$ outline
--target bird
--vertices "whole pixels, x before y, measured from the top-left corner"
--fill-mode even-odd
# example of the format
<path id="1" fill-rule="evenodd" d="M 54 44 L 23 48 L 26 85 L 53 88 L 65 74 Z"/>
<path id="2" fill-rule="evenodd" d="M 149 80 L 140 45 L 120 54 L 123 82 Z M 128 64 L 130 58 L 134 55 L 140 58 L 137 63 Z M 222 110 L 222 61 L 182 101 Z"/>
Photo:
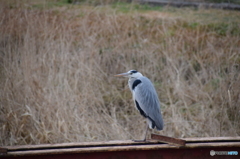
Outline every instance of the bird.
<path id="1" fill-rule="evenodd" d="M 133 140 L 136 141 L 146 141 L 146 138 L 149 127 L 151 129 L 157 128 L 155 129 L 160 130 L 158 131 L 163 130 L 164 124 L 160 108 L 160 101 L 154 86 L 150 80 L 139 72 L 135 70 L 131 70 L 127 72 L 115 75 L 117 77 L 127 77 L 129 78 L 128 83 L 129 88 L 131 91 L 133 98 L 133 99 L 135 106 L 142 116 L 147 119 L 147 126 L 145 134 L 143 140 Z"/>

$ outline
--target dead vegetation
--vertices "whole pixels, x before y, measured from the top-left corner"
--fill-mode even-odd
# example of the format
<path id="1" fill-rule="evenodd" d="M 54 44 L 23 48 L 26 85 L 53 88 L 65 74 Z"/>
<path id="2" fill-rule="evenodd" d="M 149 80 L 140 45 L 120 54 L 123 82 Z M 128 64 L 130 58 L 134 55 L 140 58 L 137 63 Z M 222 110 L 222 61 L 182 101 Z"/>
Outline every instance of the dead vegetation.
<path id="1" fill-rule="evenodd" d="M 240 132 L 239 122 L 240 118 L 240 37 L 234 23 L 228 23 L 219 26 L 214 24 L 202 24 L 186 21 L 180 18 L 150 18 L 137 13 L 131 14 L 117 13 L 109 7 L 107 11 L 97 8 L 88 9 L 80 8 L 64 8 L 60 11 L 52 9 L 31 9 L 23 7 L 11 8 L 1 5 L 0 10 L 0 72 L 0 145 L 14 145 L 48 143 L 117 140 L 122 140 L 136 138 L 142 138 L 143 130 L 145 126 L 144 120 L 135 109 L 127 85 L 127 79 L 117 79 L 111 75 L 132 69 L 136 69 L 151 79 L 154 83 L 162 103 L 161 107 L 165 123 L 165 127 L 161 134 L 175 137 L 239 136 Z"/>

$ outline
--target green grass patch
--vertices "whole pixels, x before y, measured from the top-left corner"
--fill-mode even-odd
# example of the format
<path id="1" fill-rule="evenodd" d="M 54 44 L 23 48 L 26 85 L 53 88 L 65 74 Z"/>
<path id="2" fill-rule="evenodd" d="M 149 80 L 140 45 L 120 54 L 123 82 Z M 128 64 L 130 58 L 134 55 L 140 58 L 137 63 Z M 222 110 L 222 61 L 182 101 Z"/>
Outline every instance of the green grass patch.
<path id="1" fill-rule="evenodd" d="M 41 8 L 39 9 L 45 8 L 49 8 L 60 7 L 67 6 L 71 5 L 68 0 L 58 0 L 56 1 L 48 0 L 46 1 L 38 2 L 32 5 L 32 7 L 37 8 Z"/>
<path id="2" fill-rule="evenodd" d="M 235 36 L 239 36 L 240 34 L 240 29 L 238 25 L 240 24 L 237 23 L 211 23 L 213 24 L 208 24 L 205 26 L 208 31 L 212 31 L 218 34 L 219 35 L 224 36 L 228 35 Z"/>
<path id="3" fill-rule="evenodd" d="M 206 2 L 213 3 L 227 3 L 240 4 L 239 0 L 206 0 Z"/>
<path id="4" fill-rule="evenodd" d="M 159 6 L 151 6 L 147 4 L 143 4 L 131 3 L 122 2 L 119 2 L 111 4 L 111 7 L 121 12 L 126 13 L 133 11 L 140 11 L 138 12 L 149 11 L 153 10 L 158 11 L 162 11 L 163 7 Z"/>

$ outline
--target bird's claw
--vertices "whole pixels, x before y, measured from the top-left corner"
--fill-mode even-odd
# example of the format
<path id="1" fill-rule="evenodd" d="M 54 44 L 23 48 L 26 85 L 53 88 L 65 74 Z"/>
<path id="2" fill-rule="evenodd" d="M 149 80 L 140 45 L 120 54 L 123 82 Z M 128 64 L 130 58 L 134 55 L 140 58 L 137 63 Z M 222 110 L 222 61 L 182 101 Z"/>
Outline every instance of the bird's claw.
<path id="1" fill-rule="evenodd" d="M 138 142 L 146 142 L 146 139 L 142 139 L 144 140 L 133 140 L 131 141 Z"/>

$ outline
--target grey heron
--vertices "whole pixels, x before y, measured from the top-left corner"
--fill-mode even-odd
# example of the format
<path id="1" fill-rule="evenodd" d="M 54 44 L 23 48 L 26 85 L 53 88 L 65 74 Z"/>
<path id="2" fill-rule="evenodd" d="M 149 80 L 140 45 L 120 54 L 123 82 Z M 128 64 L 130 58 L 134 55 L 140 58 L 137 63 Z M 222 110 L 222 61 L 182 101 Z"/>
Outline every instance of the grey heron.
<path id="1" fill-rule="evenodd" d="M 131 90 L 134 102 L 137 109 L 143 117 L 147 118 L 147 128 L 145 134 L 144 139 L 138 141 L 146 141 L 146 139 L 147 133 L 149 128 L 152 129 L 156 128 L 158 130 L 162 130 L 164 126 L 164 121 L 163 123 L 162 115 L 160 109 L 160 102 L 158 96 L 154 87 L 152 83 L 148 78 L 144 76 L 139 72 L 135 70 L 131 70 L 127 72 L 115 75 L 116 76 L 121 77 L 119 76 L 127 77 L 129 78 L 128 83 L 130 90 Z"/>

